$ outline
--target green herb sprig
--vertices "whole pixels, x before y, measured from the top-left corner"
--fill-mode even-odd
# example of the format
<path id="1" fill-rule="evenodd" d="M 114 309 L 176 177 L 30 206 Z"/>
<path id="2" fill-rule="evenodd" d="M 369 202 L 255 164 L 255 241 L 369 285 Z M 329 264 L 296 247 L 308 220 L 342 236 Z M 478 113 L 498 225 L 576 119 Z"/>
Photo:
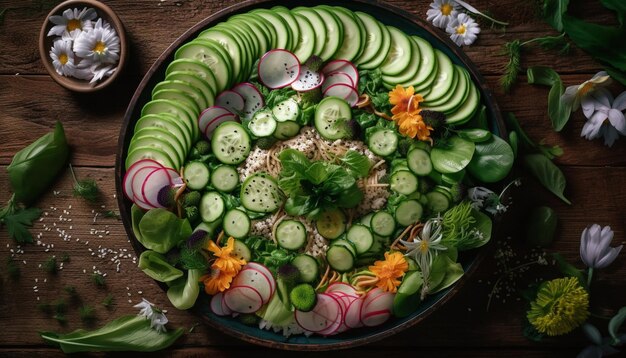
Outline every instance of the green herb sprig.
<path id="1" fill-rule="evenodd" d="M 106 284 L 105 276 L 104 276 L 100 273 L 93 273 L 91 277 L 93 282 L 98 286 L 100 287 L 104 287 Z"/>
<path id="2" fill-rule="evenodd" d="M 69 166 L 74 182 L 73 192 L 74 196 L 81 197 L 86 200 L 93 203 L 97 201 L 100 197 L 100 191 L 96 182 L 92 179 L 86 179 L 78 181 L 72 166 L 70 162 Z"/>
<path id="3" fill-rule="evenodd" d="M 109 309 L 113 306 L 114 302 L 114 298 L 112 294 L 108 294 L 102 302 L 101 304 L 106 308 Z"/>
<path id="4" fill-rule="evenodd" d="M 51 274 L 56 274 L 58 270 L 56 257 L 54 256 L 53 256 L 49 258 L 42 264 L 42 268 L 47 272 Z"/>

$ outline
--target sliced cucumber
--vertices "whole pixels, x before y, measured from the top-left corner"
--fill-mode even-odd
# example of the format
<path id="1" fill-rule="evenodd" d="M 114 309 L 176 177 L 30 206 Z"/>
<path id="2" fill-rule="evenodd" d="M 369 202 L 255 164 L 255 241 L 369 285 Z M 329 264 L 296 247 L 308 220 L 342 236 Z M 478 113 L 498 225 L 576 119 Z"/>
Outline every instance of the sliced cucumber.
<path id="1" fill-rule="evenodd" d="M 214 98 L 218 89 L 218 84 L 212 69 L 201 61 L 187 58 L 183 58 L 172 61 L 166 70 L 166 79 L 178 79 L 173 73 L 190 73 L 204 81 L 209 85 Z M 188 79 L 182 79 L 183 81 L 187 81 L 193 84 L 193 80 L 189 81 Z"/>
<path id="2" fill-rule="evenodd" d="M 192 134 L 192 142 L 195 142 L 199 136 L 199 129 L 197 125 L 197 121 L 192 112 L 187 109 L 176 102 L 170 100 L 156 99 L 158 100 L 153 100 L 145 104 L 141 112 L 141 116 L 152 114 L 160 115 L 161 114 L 169 114 L 175 117 L 177 121 L 185 125 L 190 133 Z"/>
<path id="3" fill-rule="evenodd" d="M 135 133 L 129 145 L 129 152 L 136 147 L 154 147 L 167 153 L 173 160 L 176 166 L 179 167 L 181 166 L 187 153 L 186 147 L 171 133 L 156 127 L 148 127 L 140 130 Z"/>
<path id="4" fill-rule="evenodd" d="M 226 235 L 234 237 L 236 239 L 241 239 L 246 238 L 250 231 L 251 227 L 251 223 L 249 218 L 246 213 L 240 210 L 236 209 L 231 209 L 224 214 L 223 224 L 223 228 Z"/>
<path id="5" fill-rule="evenodd" d="M 273 11 L 266 9 L 254 9 L 251 13 L 255 14 L 267 20 L 269 24 L 274 27 L 277 38 L 276 39 L 276 44 L 273 48 L 281 49 L 285 49 L 290 51 L 294 48 L 291 44 L 292 38 L 294 42 L 295 40 L 291 34 L 291 30 L 288 24 L 283 18 L 282 16 Z"/>
<path id="6" fill-rule="evenodd" d="M 183 92 L 187 95 L 192 98 L 195 104 L 194 108 L 198 114 L 202 109 L 203 109 L 208 107 L 208 103 L 202 92 L 197 88 L 193 86 L 188 82 L 181 81 L 175 80 L 165 80 L 156 84 L 152 92 L 153 97 L 158 90 L 168 89 L 175 90 Z"/>
<path id="7" fill-rule="evenodd" d="M 211 185 L 216 189 L 221 192 L 225 192 L 225 193 L 233 191 L 239 184 L 239 176 L 235 167 L 226 165 L 219 165 L 213 172 L 211 176 Z"/>
<path id="8" fill-rule="evenodd" d="M 250 249 L 243 241 L 235 239 L 233 253 L 237 258 L 245 260 L 246 262 L 250 262 L 252 259 L 252 253 Z"/>
<path id="9" fill-rule="evenodd" d="M 476 111 L 479 107 L 480 101 L 480 92 L 472 81 L 470 84 L 470 91 L 468 96 L 463 105 L 460 106 L 455 112 L 450 114 L 446 119 L 446 123 L 453 125 L 459 125 L 464 123 L 470 120 Z"/>
<path id="10" fill-rule="evenodd" d="M 231 121 L 220 124 L 214 131 L 211 138 L 211 145 L 213 153 L 219 161 L 225 164 L 238 164 L 244 161 L 249 153 L 251 148 L 251 141 L 248 134 L 241 124 Z"/>
<path id="11" fill-rule="evenodd" d="M 342 23 L 334 12 L 323 6 L 317 6 L 312 9 L 322 18 L 322 20 L 325 27 L 326 40 L 323 47 L 322 52 L 317 55 L 324 61 L 324 62 L 332 58 L 342 45 L 344 37 L 344 31 Z"/>
<path id="12" fill-rule="evenodd" d="M 305 63 L 310 57 L 313 53 L 315 49 L 316 43 L 315 31 L 311 23 L 308 18 L 298 13 L 294 13 L 294 16 L 297 21 L 298 26 L 300 31 L 300 35 L 294 49 L 294 53 L 301 63 Z"/>
<path id="13" fill-rule="evenodd" d="M 362 30 L 362 26 L 360 19 L 356 19 L 354 13 L 338 6 L 328 9 L 335 14 L 340 21 L 344 30 L 343 33 L 342 45 L 338 49 L 333 56 L 334 59 L 344 59 L 348 61 L 352 61 L 363 51 L 363 45 L 362 36 L 364 36 L 364 27 Z"/>
<path id="14" fill-rule="evenodd" d="M 319 56 L 322 52 L 324 48 L 326 41 L 326 26 L 324 21 L 318 13 L 311 8 L 305 7 L 297 7 L 291 10 L 296 16 L 299 15 L 304 18 L 310 22 L 311 26 L 314 31 L 310 35 L 314 37 L 314 41 L 315 46 L 313 50 L 312 54 Z M 303 63 L 302 59 L 298 57 L 302 63 Z"/>
<path id="15" fill-rule="evenodd" d="M 369 53 L 370 58 L 366 60 L 357 59 L 359 69 L 367 69 L 369 70 L 379 68 L 385 61 L 391 49 L 391 37 L 389 28 L 372 17 L 369 21 L 373 21 L 379 27 L 381 34 L 380 41 L 371 36 L 376 33 L 374 29 L 368 29 L 368 40 L 365 45 L 366 47 L 362 56 L 364 56 Z M 367 22 L 364 17 L 364 13 L 357 12 L 356 14 L 362 19 L 366 27 L 368 27 Z"/>
<path id="16" fill-rule="evenodd" d="M 174 89 L 160 89 L 152 94 L 152 99 L 156 100 L 159 99 L 170 100 L 182 105 L 195 115 L 199 114 L 200 110 L 196 101 L 190 96 L 186 93 L 182 91 Z"/>
<path id="17" fill-rule="evenodd" d="M 431 172 L 433 168 L 431 160 L 429 153 L 422 149 L 417 148 L 413 148 L 408 152 L 407 156 L 407 160 L 409 168 L 412 172 L 419 176 L 426 176 Z"/>
<path id="18" fill-rule="evenodd" d="M 216 192 L 207 192 L 202 196 L 199 207 L 199 210 L 202 221 L 209 223 L 218 220 L 224 214 L 225 206 L 224 200 L 220 194 Z"/>
<path id="19" fill-rule="evenodd" d="M 438 64 L 438 70 L 435 82 L 431 86 L 431 91 L 424 97 L 425 101 L 433 102 L 447 94 L 453 83 L 455 73 L 455 69 L 452 62 L 448 56 L 436 48 L 435 52 Z"/>
<path id="20" fill-rule="evenodd" d="M 301 248 L 306 244 L 307 234 L 306 230 L 303 224 L 296 220 L 284 220 L 277 226 L 275 234 L 275 238 L 279 246 L 285 249 L 290 250 L 297 250 Z"/>
<path id="21" fill-rule="evenodd" d="M 210 68 L 215 77 L 217 86 L 215 90 L 218 93 L 230 87 L 232 80 L 232 71 L 229 65 L 231 62 L 230 58 L 226 59 L 218 48 L 221 45 L 217 42 L 205 40 L 194 40 L 182 46 L 176 51 L 175 56 L 176 59 L 181 59 L 186 58 L 196 60 L 201 62 Z"/>
<path id="22" fill-rule="evenodd" d="M 191 162 L 186 165 L 183 171 L 183 176 L 187 184 L 187 187 L 193 190 L 199 190 L 203 189 L 208 185 L 210 176 L 210 171 L 208 166 L 204 162 L 194 161 L 196 162 Z"/>
<path id="23" fill-rule="evenodd" d="M 300 125 L 296 122 L 290 121 L 285 122 L 278 122 L 276 128 L 273 135 L 276 139 L 281 140 L 285 140 L 291 138 L 295 136 L 299 133 L 300 129 Z"/>
<path id="24" fill-rule="evenodd" d="M 277 182 L 270 176 L 264 173 L 256 173 L 247 178 L 242 185 L 240 195 L 242 205 L 247 209 L 252 211 L 266 213 L 275 211 L 282 205 L 283 199 Z"/>
<path id="25" fill-rule="evenodd" d="M 272 109 L 272 113 L 277 121 L 281 122 L 290 121 L 296 121 L 300 115 L 301 111 L 297 101 L 292 98 L 290 98 L 275 105 Z"/>
<path id="26" fill-rule="evenodd" d="M 248 127 L 253 135 L 257 137 L 268 137 L 274 134 L 277 127 L 277 123 L 275 118 L 271 111 L 267 110 L 262 110 L 256 112 L 253 117 L 248 124 Z"/>
<path id="27" fill-rule="evenodd" d="M 383 75 L 382 77 L 384 84 L 389 84 L 393 88 L 396 84 L 400 84 L 408 82 L 418 74 L 421 64 L 421 60 L 419 47 L 416 42 L 409 37 L 406 37 L 410 45 L 411 53 L 411 58 L 406 68 L 402 70 L 399 74 L 393 75 Z"/>
<path id="28" fill-rule="evenodd" d="M 395 214 L 395 218 L 399 225 L 404 226 L 408 226 L 413 224 L 419 221 L 423 214 L 423 208 L 421 204 L 416 200 L 405 200 L 400 203 L 396 209 Z"/>
<path id="29" fill-rule="evenodd" d="M 436 77 L 431 75 L 432 73 L 436 73 L 437 65 L 437 59 L 433 48 L 431 44 L 423 38 L 416 36 L 411 36 L 411 39 L 418 45 L 421 58 L 419 70 L 415 75 L 416 76 L 405 83 L 402 83 L 403 86 L 413 85 L 417 88 L 423 88 L 430 87 L 431 83 L 426 81 L 431 78 L 433 82 Z"/>
<path id="30" fill-rule="evenodd" d="M 295 266 L 299 270 L 300 274 L 300 281 L 307 283 L 311 283 L 317 280 L 319 275 L 319 265 L 316 259 L 310 255 L 304 254 L 299 254 L 292 260 L 291 264 Z"/>
<path id="31" fill-rule="evenodd" d="M 407 170 L 399 170 L 391 175 L 390 180 L 390 189 L 398 193 L 405 195 L 409 195 L 417 191 L 418 187 L 418 179 L 411 171 Z"/>
<path id="32" fill-rule="evenodd" d="M 356 224 L 351 226 L 346 235 L 347 240 L 351 241 L 355 245 L 357 255 L 360 255 L 366 252 L 373 246 L 374 242 L 374 238 L 372 233 L 368 227 L 364 225 L 360 224 Z"/>
<path id="33" fill-rule="evenodd" d="M 391 46 L 388 55 L 380 69 L 385 76 L 391 76 L 398 75 L 406 70 L 412 58 L 412 47 L 411 42 L 407 36 L 403 32 L 392 26 L 387 26 L 391 36 Z"/>
<path id="34" fill-rule="evenodd" d="M 347 247 L 343 246 L 336 245 L 332 245 L 326 252 L 326 258 L 330 267 L 338 272 L 346 272 L 350 270 L 354 267 L 355 263 L 355 257 L 351 251 Z"/>
<path id="35" fill-rule="evenodd" d="M 398 142 L 398 137 L 395 131 L 390 129 L 379 129 L 370 135 L 368 141 L 368 147 L 374 154 L 382 156 L 387 156 L 393 154 L 397 150 Z"/>
<path id="36" fill-rule="evenodd" d="M 174 116 L 170 114 L 150 114 L 141 117 L 135 125 L 134 130 L 135 133 L 144 128 L 148 128 L 153 127 L 160 128 L 172 134 L 177 138 L 180 139 L 185 148 L 191 148 L 192 144 L 191 139 L 192 134 L 184 124 L 176 120 Z"/>
<path id="37" fill-rule="evenodd" d="M 317 106 L 315 112 L 314 124 L 316 129 L 323 138 L 330 140 L 334 140 L 344 138 L 350 136 L 350 131 L 347 125 L 348 121 L 351 120 L 352 116 L 351 108 L 345 100 L 335 97 L 326 97 Z"/>
<path id="38" fill-rule="evenodd" d="M 371 223 L 371 228 L 374 233 L 383 236 L 388 236 L 392 235 L 395 229 L 396 223 L 394 217 L 390 214 L 384 211 L 378 211 L 372 216 Z"/>
<path id="39" fill-rule="evenodd" d="M 173 159 L 168 156 L 168 154 L 156 148 L 152 147 L 137 147 L 128 153 L 125 163 L 126 170 L 133 164 L 140 160 L 146 159 L 150 159 L 155 161 L 166 167 L 175 169 L 176 170 L 179 168 L 175 166 Z"/>
<path id="40" fill-rule="evenodd" d="M 319 234 L 323 237 L 330 240 L 335 239 L 342 235 L 346 230 L 346 226 L 347 220 L 345 214 L 341 210 L 337 209 L 333 209 L 331 210 L 327 210 L 322 213 L 316 222 L 316 228 Z"/>
<path id="41" fill-rule="evenodd" d="M 374 214 L 374 213 L 371 212 L 362 217 L 359 221 L 362 224 L 370 228 L 371 228 L 371 219 Z"/>
<path id="42" fill-rule="evenodd" d="M 354 12 L 355 17 L 359 19 L 365 32 L 363 47 L 360 55 L 352 61 L 353 63 L 358 66 L 372 60 L 379 52 L 383 51 L 383 34 L 380 23 L 375 18 L 368 14 L 361 12 Z"/>
<path id="43" fill-rule="evenodd" d="M 449 208 L 450 204 L 450 198 L 442 192 L 438 191 L 431 191 L 425 195 L 428 201 L 427 205 L 430 211 L 437 213 L 444 212 Z"/>

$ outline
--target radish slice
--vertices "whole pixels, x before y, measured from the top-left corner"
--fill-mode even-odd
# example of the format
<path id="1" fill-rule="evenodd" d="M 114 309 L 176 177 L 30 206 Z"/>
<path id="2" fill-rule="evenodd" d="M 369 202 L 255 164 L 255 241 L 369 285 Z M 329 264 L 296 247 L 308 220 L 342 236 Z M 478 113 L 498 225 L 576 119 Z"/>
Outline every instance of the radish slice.
<path id="1" fill-rule="evenodd" d="M 288 86 L 298 79 L 300 74 L 300 66 L 298 58 L 292 53 L 286 50 L 280 49 L 274 49 L 264 54 L 261 58 L 258 65 L 258 72 L 259 78 L 264 85 L 272 89 L 281 88 Z"/>
<path id="2" fill-rule="evenodd" d="M 145 202 L 153 206 L 157 207 L 161 207 L 158 201 L 158 195 L 160 190 L 165 186 L 172 186 L 172 183 L 170 179 L 170 175 L 165 167 L 154 171 L 149 174 L 144 181 L 142 185 L 141 191 L 141 195 L 145 198 Z"/>
<path id="3" fill-rule="evenodd" d="M 324 81 L 325 76 L 321 73 L 310 70 L 306 65 L 302 65 L 300 69 L 300 74 L 297 80 L 292 83 L 291 86 L 294 90 L 301 92 L 312 90 L 321 86 Z"/>
<path id="4" fill-rule="evenodd" d="M 323 97 L 328 97 L 332 96 L 341 98 L 345 100 L 351 107 L 355 106 L 359 98 L 358 93 L 355 88 L 343 83 L 339 83 L 328 87 L 323 93 Z"/>
<path id="5" fill-rule="evenodd" d="M 215 104 L 228 110 L 232 113 L 238 113 L 243 111 L 245 104 L 244 97 L 238 93 L 234 91 L 230 90 L 226 90 L 221 93 L 215 100 Z"/>
<path id="6" fill-rule="evenodd" d="M 225 114 L 215 118 L 210 122 L 207 125 L 203 130 L 203 132 L 208 139 L 210 140 L 212 136 L 214 130 L 222 123 L 229 121 L 234 121 L 239 122 L 239 118 L 234 114 Z"/>
<path id="7" fill-rule="evenodd" d="M 170 178 L 171 185 L 175 187 L 179 187 L 183 185 L 184 183 L 183 179 L 177 171 L 171 168 L 165 168 Z"/>
<path id="8" fill-rule="evenodd" d="M 146 210 L 154 209 L 155 207 L 145 202 L 136 196 L 134 196 L 133 201 L 136 205 L 140 207 L 141 209 Z"/>
<path id="9" fill-rule="evenodd" d="M 254 262 L 249 262 L 248 264 L 244 266 L 244 269 L 249 268 L 253 268 L 259 271 L 264 274 L 269 281 L 271 285 L 272 289 L 272 296 L 276 289 L 276 283 L 272 275 L 270 270 L 265 266 L 262 264 Z"/>
<path id="10" fill-rule="evenodd" d="M 339 84 L 340 83 L 348 85 L 354 88 L 356 88 L 355 84 L 352 82 L 352 78 L 344 72 L 333 72 L 326 75 L 324 82 L 322 85 L 322 93 L 329 87 L 335 84 Z"/>
<path id="11" fill-rule="evenodd" d="M 207 126 L 211 121 L 220 116 L 227 114 L 233 114 L 229 110 L 223 107 L 217 106 L 211 106 L 202 111 L 198 118 L 198 126 L 201 130 L 207 127 Z"/>
<path id="12" fill-rule="evenodd" d="M 317 294 L 317 302 L 313 310 L 306 312 L 295 310 L 295 319 L 299 326 L 304 329 L 311 332 L 321 332 L 327 330 L 335 325 L 337 320 L 341 321 L 341 308 L 339 302 L 331 296 L 324 294 Z"/>
<path id="13" fill-rule="evenodd" d="M 251 119 L 256 112 L 261 109 L 264 105 L 264 100 L 262 95 L 254 85 L 250 83 L 246 82 L 247 83 L 241 83 L 234 87 L 232 90 L 242 96 L 244 100 L 244 106 L 242 112 L 244 119 Z"/>
<path id="14" fill-rule="evenodd" d="M 327 328 L 317 333 L 321 335 L 326 335 L 324 336 L 330 335 L 337 334 L 343 324 L 343 307 L 341 301 L 341 300 L 334 296 L 330 295 L 328 295 L 332 298 L 339 304 L 341 311 L 332 324 Z"/>
<path id="15" fill-rule="evenodd" d="M 378 310 L 380 311 L 375 311 L 367 313 L 362 318 L 363 325 L 367 327 L 372 327 L 380 325 L 387 321 L 391 316 L 391 310 Z"/>
<path id="16" fill-rule="evenodd" d="M 145 167 L 164 168 L 161 164 L 156 161 L 149 159 L 143 159 L 136 162 L 129 167 L 124 176 L 123 183 L 124 183 L 123 190 L 124 194 L 128 199 L 133 200 L 134 195 L 132 185 L 132 180 L 135 174 L 141 169 Z"/>
<path id="17" fill-rule="evenodd" d="M 346 313 L 344 319 L 345 325 L 350 328 L 356 328 L 364 326 L 361 320 L 361 310 L 364 300 L 363 298 L 357 298 L 349 305 Z"/>
<path id="18" fill-rule="evenodd" d="M 222 293 L 221 302 L 222 311 L 227 315 L 232 315 L 234 312 L 229 308 L 228 307 L 225 302 L 225 297 L 224 293 Z"/>
<path id="19" fill-rule="evenodd" d="M 353 84 L 358 84 L 359 78 L 358 72 L 355 66 L 350 62 L 346 60 L 335 60 L 329 62 L 323 67 L 321 72 L 327 76 L 334 72 L 342 72 L 346 74 L 351 77 Z"/>
<path id="20" fill-rule="evenodd" d="M 391 317 L 392 308 L 395 295 L 394 293 L 382 291 L 375 292 L 371 290 L 366 297 L 361 310 L 361 320 L 365 326 L 372 327 L 383 323 Z"/>
<path id="21" fill-rule="evenodd" d="M 255 312 L 261 308 L 263 304 L 261 295 L 255 288 L 248 286 L 235 286 L 237 287 L 232 287 L 224 293 L 224 302 L 229 309 L 235 312 L 242 313 L 251 313 Z"/>
<path id="22" fill-rule="evenodd" d="M 255 288 L 260 294 L 262 298 L 263 304 L 268 303 L 272 292 L 271 288 L 271 284 L 268 278 L 260 271 L 254 268 L 245 268 L 240 271 L 234 279 L 231 287 L 245 286 L 249 286 Z"/>
<path id="23" fill-rule="evenodd" d="M 145 183 L 146 179 L 152 172 L 164 169 L 163 167 L 144 167 L 136 172 L 133 176 L 131 180 L 132 182 L 131 186 L 132 186 L 133 197 L 135 200 L 139 200 L 150 205 L 147 201 L 142 192 L 144 181 Z"/>
<path id="24" fill-rule="evenodd" d="M 357 297 L 358 297 L 358 295 L 355 288 L 349 284 L 342 282 L 336 282 L 331 284 L 327 287 L 327 288 L 325 292 L 327 293 L 334 292 L 339 292 L 344 293 L 350 296 Z"/>
<path id="25" fill-rule="evenodd" d="M 210 305 L 211 311 L 215 314 L 219 316 L 226 316 L 230 314 L 224 311 L 222 303 L 223 299 L 223 293 L 219 292 L 211 298 Z"/>

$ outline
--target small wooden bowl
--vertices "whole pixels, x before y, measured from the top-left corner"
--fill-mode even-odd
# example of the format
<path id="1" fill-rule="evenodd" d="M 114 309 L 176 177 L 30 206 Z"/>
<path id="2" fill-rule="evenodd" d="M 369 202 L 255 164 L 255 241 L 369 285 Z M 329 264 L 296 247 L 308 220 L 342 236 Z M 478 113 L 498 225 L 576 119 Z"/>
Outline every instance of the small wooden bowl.
<path id="1" fill-rule="evenodd" d="M 42 63 L 52 78 L 60 85 L 72 91 L 85 93 L 98 91 L 108 86 L 115 81 L 122 71 L 126 62 L 128 54 L 127 42 L 123 24 L 113 10 L 108 6 L 96 0 L 68 0 L 58 5 L 47 15 L 41 28 L 39 39 L 39 50 Z M 60 15 L 65 10 L 69 8 L 76 8 L 81 9 L 85 7 L 92 8 L 96 11 L 98 17 L 106 21 L 115 29 L 120 41 L 120 52 L 116 70 L 112 75 L 101 80 L 95 83 L 88 83 L 90 81 L 59 75 L 56 71 L 52 63 L 49 53 L 54 41 L 55 36 L 46 36 L 53 24 L 49 21 L 50 17 L 54 15 Z"/>

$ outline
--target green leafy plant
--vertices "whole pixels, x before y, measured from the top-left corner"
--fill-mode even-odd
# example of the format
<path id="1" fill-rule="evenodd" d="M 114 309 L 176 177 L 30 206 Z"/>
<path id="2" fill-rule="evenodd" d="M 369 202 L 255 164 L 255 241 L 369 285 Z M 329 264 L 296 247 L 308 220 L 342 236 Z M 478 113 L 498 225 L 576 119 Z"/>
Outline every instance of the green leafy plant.
<path id="1" fill-rule="evenodd" d="M 552 87 L 551 88 L 548 97 L 548 115 L 555 131 L 561 131 L 569 120 L 572 109 L 570 105 L 568 105 L 561 101 L 561 96 L 564 92 L 565 88 L 558 74 L 550 68 L 537 66 L 539 67 L 534 67 L 528 68 L 527 72 L 528 84 L 538 84 Z"/>
<path id="2" fill-rule="evenodd" d="M 86 200 L 92 203 L 98 201 L 100 195 L 100 191 L 96 182 L 92 179 L 85 179 L 78 181 L 72 166 L 70 163 L 69 167 L 74 181 L 73 192 L 74 196 L 81 197 Z"/>
<path id="3" fill-rule="evenodd" d="M 53 256 L 49 258 L 43 263 L 42 268 L 47 272 L 51 274 L 56 274 L 58 269 L 56 257 L 54 256 Z"/>
<path id="4" fill-rule="evenodd" d="M 105 276 L 100 273 L 93 273 L 91 277 L 93 282 L 94 282 L 97 286 L 102 287 L 106 285 L 106 281 Z"/>

